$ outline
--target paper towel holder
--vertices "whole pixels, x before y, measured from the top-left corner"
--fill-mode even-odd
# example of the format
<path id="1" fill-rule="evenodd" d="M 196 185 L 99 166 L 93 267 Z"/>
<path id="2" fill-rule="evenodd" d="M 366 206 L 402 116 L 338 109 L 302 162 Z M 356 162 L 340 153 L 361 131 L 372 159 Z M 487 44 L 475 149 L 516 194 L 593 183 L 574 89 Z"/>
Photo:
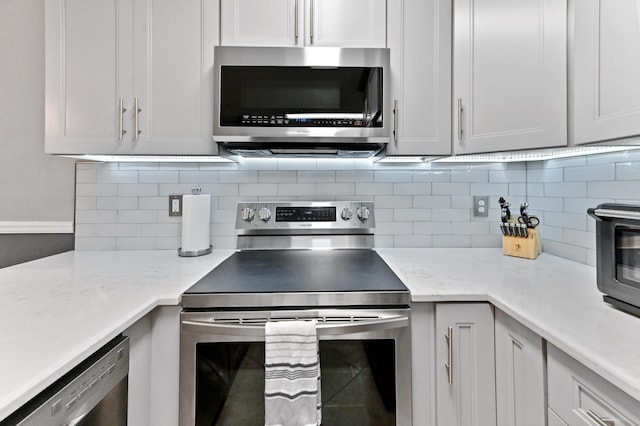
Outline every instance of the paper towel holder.
<path id="1" fill-rule="evenodd" d="M 184 257 L 194 257 L 208 254 L 212 252 L 212 246 L 211 244 L 208 248 L 200 250 L 194 251 L 183 251 L 182 248 L 178 248 L 178 255 Z"/>
<path id="2" fill-rule="evenodd" d="M 212 252 L 212 245 L 209 245 L 209 247 L 204 249 L 198 250 L 182 250 L 182 247 L 178 248 L 178 255 L 184 257 L 194 257 L 208 254 Z M 193 195 L 201 195 L 201 187 L 195 187 L 191 189 Z"/>

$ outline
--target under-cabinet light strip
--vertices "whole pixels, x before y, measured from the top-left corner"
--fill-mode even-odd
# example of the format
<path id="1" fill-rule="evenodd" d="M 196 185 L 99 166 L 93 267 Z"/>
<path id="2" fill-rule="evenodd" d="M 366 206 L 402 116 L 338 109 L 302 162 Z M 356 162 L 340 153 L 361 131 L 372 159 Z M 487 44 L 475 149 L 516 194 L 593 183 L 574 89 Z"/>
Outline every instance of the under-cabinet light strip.
<path id="1" fill-rule="evenodd" d="M 168 156 L 160 155 L 156 156 L 114 155 L 94 155 L 88 154 L 86 155 L 64 155 L 64 157 L 68 157 L 86 161 L 107 162 L 174 162 L 191 162 L 204 163 L 208 162 L 229 163 L 236 163 L 233 160 L 218 156 Z"/>

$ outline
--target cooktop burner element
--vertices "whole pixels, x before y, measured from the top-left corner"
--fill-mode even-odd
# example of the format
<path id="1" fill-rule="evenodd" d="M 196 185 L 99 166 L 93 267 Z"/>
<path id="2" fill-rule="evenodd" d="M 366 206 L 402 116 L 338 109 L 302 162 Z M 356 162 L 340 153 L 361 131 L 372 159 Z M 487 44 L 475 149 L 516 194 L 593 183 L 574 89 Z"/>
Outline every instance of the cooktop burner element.
<path id="1" fill-rule="evenodd" d="M 373 249 L 373 232 L 376 226 L 372 202 L 291 202 L 285 203 L 257 202 L 253 203 L 239 203 L 236 224 L 239 251 L 232 255 L 183 294 L 182 304 L 184 308 L 248 307 L 357 306 L 408 305 L 410 300 L 408 289 Z"/>

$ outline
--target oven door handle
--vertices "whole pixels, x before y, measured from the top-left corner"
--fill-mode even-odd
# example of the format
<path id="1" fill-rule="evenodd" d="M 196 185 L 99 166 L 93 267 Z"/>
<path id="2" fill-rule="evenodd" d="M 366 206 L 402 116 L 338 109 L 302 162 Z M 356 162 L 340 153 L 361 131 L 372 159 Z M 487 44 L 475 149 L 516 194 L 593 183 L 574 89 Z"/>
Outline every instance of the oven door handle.
<path id="1" fill-rule="evenodd" d="M 600 220 L 603 218 L 624 219 L 639 220 L 640 218 L 640 212 L 630 211 L 626 210 L 604 209 L 593 209 L 591 208 L 587 211 L 590 216 Z"/>
<path id="2" fill-rule="evenodd" d="M 374 332 L 407 327 L 409 323 L 408 315 L 388 318 L 336 324 L 318 324 L 316 328 L 318 336 L 339 335 L 368 332 Z M 219 323 L 201 321 L 183 320 L 182 325 L 184 331 L 197 332 L 202 332 L 204 329 L 213 334 L 259 337 L 265 337 L 265 330 L 263 324 L 256 325 Z"/>

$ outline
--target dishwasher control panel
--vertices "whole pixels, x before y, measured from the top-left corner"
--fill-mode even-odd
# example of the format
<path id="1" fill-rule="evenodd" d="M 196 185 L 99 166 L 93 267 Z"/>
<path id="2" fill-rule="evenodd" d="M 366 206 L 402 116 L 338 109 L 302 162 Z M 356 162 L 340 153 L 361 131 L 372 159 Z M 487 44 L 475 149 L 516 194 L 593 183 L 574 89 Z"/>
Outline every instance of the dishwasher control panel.
<path id="1" fill-rule="evenodd" d="M 107 395 L 124 381 L 125 397 L 126 404 L 126 380 L 129 368 L 129 338 L 120 336 L 107 344 L 38 395 L 5 420 L 0 422 L 0 426 L 10 425 L 25 426 L 51 424 L 73 424 L 88 415 Z"/>

